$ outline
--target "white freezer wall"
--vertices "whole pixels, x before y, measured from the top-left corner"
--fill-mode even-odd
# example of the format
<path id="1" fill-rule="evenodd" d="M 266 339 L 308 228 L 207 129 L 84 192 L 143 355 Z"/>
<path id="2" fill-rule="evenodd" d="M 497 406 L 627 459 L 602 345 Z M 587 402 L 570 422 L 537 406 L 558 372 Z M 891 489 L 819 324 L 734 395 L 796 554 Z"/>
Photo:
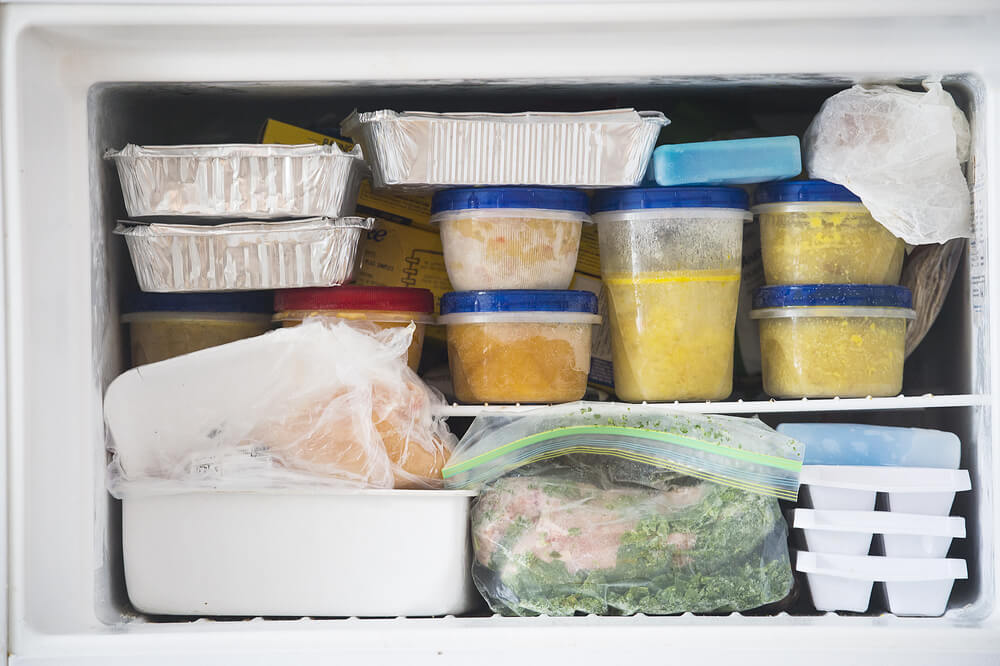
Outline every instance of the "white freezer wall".
<path id="1" fill-rule="evenodd" d="M 997 561 L 992 539 L 997 526 L 992 504 L 1000 477 L 990 449 L 998 405 L 987 394 L 997 380 L 996 298 L 988 289 L 998 278 L 997 234 L 987 232 L 1000 184 L 986 180 L 986 168 L 996 162 L 1000 124 L 995 102 L 1000 83 L 999 15 L 993 2 L 802 3 L 748 2 L 591 3 L 570 13 L 560 4 L 423 6 L 418 3 L 291 7 L 108 6 L 2 5 L 2 141 L 6 463 L 9 650 L 19 662 L 36 663 L 88 656 L 96 663 L 173 661 L 183 655 L 205 663 L 272 661 L 276 653 L 306 661 L 365 656 L 369 660 L 508 661 L 513 650 L 530 649 L 542 660 L 566 655 L 584 663 L 661 655 L 691 659 L 740 655 L 741 664 L 773 662 L 775 650 L 823 663 L 878 651 L 884 664 L 950 661 L 961 651 L 963 663 L 995 663 L 1000 627 L 995 607 Z M 916 79 L 932 74 L 968 75 L 976 136 L 976 200 L 978 231 L 970 257 L 972 326 L 956 344 L 972 371 L 965 425 L 977 472 L 983 540 L 980 604 L 942 619 L 807 617 L 491 619 L 487 618 L 159 623 L 122 621 L 108 581 L 114 574 L 109 500 L 103 489 L 104 436 L 100 395 L 120 357 L 113 279 L 105 245 L 107 221 L 97 217 L 91 172 L 98 157 L 89 135 L 88 96 L 95 85 L 112 82 L 277 82 L 362 84 L 380 82 L 621 82 L 663 85 Z"/>

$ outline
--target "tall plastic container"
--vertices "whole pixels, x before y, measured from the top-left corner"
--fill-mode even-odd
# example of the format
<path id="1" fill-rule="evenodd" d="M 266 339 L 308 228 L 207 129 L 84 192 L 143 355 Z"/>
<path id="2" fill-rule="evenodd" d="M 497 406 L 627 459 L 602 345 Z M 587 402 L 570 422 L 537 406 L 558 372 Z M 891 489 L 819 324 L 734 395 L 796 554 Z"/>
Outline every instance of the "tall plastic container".
<path id="1" fill-rule="evenodd" d="M 609 301 L 615 389 L 619 398 L 628 402 L 725 399 L 732 390 L 734 331 L 740 285 L 742 228 L 747 212 L 747 196 L 742 189 L 721 187 L 681 187 L 615 190 L 598 193 L 593 202 L 593 218 L 598 225 L 602 275 Z"/>

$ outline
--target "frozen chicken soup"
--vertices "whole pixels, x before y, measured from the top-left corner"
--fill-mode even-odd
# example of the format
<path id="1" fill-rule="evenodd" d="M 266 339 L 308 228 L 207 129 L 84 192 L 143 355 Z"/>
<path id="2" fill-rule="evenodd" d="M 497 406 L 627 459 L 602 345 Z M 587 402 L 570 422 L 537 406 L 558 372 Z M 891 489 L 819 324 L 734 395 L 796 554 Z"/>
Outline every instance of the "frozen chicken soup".
<path id="1" fill-rule="evenodd" d="M 905 243 L 874 219 L 858 197 L 842 186 L 822 180 L 771 182 L 756 190 L 754 213 L 760 225 L 762 257 L 766 283 L 773 285 L 827 283 L 874 284 L 898 284 L 901 274 Z"/>
<path id="2" fill-rule="evenodd" d="M 597 298 L 592 292 L 561 290 L 509 290 L 491 291 L 451 292 L 442 297 L 439 322 L 446 325 L 449 362 L 456 397 L 464 403 L 553 403 L 577 400 L 584 396 L 590 364 L 591 327 L 601 321 L 597 311 Z"/>
<path id="3" fill-rule="evenodd" d="M 607 191 L 595 196 L 593 218 L 598 225 L 602 276 L 609 301 L 615 392 L 624 401 L 706 400 L 726 398 L 732 390 L 734 332 L 740 282 L 742 227 L 746 215 L 747 197 L 741 189 L 720 187 L 675 187 Z"/>
<path id="4" fill-rule="evenodd" d="M 531 289 L 565 289 L 570 286 L 577 261 L 582 224 L 589 221 L 589 202 L 585 192 L 563 188 L 518 187 L 489 187 L 446 190 L 435 194 L 432 203 L 432 223 L 439 224 L 446 267 L 451 284 L 457 290 Z"/>

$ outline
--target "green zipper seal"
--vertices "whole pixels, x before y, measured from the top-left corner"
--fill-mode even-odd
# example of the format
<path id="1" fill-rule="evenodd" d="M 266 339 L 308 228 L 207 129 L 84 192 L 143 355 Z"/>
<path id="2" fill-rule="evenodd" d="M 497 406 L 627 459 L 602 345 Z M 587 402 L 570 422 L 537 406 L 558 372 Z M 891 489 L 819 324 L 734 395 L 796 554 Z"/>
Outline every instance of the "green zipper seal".
<path id="1" fill-rule="evenodd" d="M 443 478 L 448 478 L 472 468 L 491 461 L 504 455 L 544 440 L 565 436 L 597 434 L 602 435 L 632 435 L 638 438 L 669 443 L 764 466 L 796 472 L 800 471 L 803 462 L 754 452 L 736 449 L 717 444 L 669 433 L 645 429 L 620 426 L 574 426 L 546 431 L 525 437 L 479 455 L 464 462 L 443 468 L 442 473 Z"/>

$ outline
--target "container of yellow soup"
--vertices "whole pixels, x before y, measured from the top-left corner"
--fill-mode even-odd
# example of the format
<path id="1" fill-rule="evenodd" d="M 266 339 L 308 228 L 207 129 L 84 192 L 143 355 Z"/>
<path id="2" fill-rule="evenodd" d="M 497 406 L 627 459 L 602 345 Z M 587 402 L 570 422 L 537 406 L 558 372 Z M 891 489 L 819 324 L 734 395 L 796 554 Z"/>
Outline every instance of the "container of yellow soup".
<path id="1" fill-rule="evenodd" d="M 742 229 L 747 213 L 747 196 L 742 189 L 723 187 L 668 187 L 602 191 L 594 197 L 593 218 L 598 225 L 602 276 L 609 304 L 615 393 L 624 401 L 678 401 L 724 399 L 732 392 L 734 332 L 740 282 Z"/>
<path id="2" fill-rule="evenodd" d="M 250 291 L 246 292 L 176 293 L 153 293 L 139 292 L 127 301 L 121 321 L 129 326 L 131 360 L 132 367 L 155 362 L 207 348 L 262 334 L 271 329 L 272 291 Z"/>
<path id="3" fill-rule="evenodd" d="M 384 287 L 348 285 L 328 288 L 309 288 L 282 290 L 275 293 L 274 304 L 275 311 L 274 320 L 284 326 L 294 326 L 300 324 L 305 318 L 313 316 L 338 318 L 353 321 L 371 321 L 380 328 L 406 327 L 413 321 L 415 329 L 407 354 L 407 363 L 412 370 L 416 371 L 421 359 L 426 326 L 434 323 L 434 294 L 428 289 L 401 287 Z"/>
<path id="4" fill-rule="evenodd" d="M 459 401 L 469 403 L 558 403 L 579 400 L 584 396 L 590 364 L 592 326 L 600 322 L 596 295 L 588 291 L 556 290 L 497 290 L 485 291 L 450 292 L 442 296 L 439 322 L 447 326 L 448 357 L 455 394 Z"/>
<path id="5" fill-rule="evenodd" d="M 580 243 L 582 224 L 589 221 L 589 200 L 584 191 L 562 188 L 522 187 L 488 187 L 484 188 L 462 188 L 439 191 L 433 197 L 431 223 L 439 225 L 447 273 L 454 290 L 567 289 L 573 278 Z"/>
<path id="6" fill-rule="evenodd" d="M 754 214 L 760 225 L 761 250 L 766 283 L 772 285 L 831 283 L 868 284 L 897 284 L 900 278 L 904 254 L 904 241 L 896 237 L 874 219 L 858 197 L 840 185 L 821 180 L 772 182 L 759 186 L 755 193 Z"/>
<path id="7" fill-rule="evenodd" d="M 763 383 L 764 390 L 771 396 L 784 398 L 894 396 L 902 390 L 906 325 L 915 317 L 910 289 L 897 286 L 877 285 L 818 284 L 764 287 L 754 293 L 751 317 L 759 321 Z"/>

